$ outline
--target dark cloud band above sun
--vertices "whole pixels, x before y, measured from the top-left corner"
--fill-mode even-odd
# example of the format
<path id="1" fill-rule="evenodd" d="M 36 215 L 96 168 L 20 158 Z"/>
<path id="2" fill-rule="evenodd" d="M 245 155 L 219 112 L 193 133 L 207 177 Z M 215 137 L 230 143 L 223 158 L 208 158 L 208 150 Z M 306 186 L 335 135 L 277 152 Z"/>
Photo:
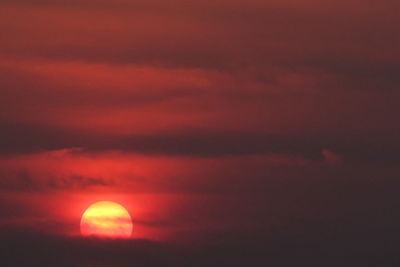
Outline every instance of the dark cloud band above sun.
<path id="1" fill-rule="evenodd" d="M 64 149 L 77 148 L 90 152 L 117 151 L 157 156 L 220 157 L 255 155 L 283 155 L 313 160 L 322 159 L 324 155 L 323 151 L 328 148 L 332 148 L 350 163 L 361 163 L 365 162 L 381 164 L 396 164 L 400 150 L 400 145 L 396 141 L 395 136 L 389 135 L 385 139 L 377 139 L 373 141 L 361 136 L 335 136 L 323 135 L 295 136 L 261 133 L 239 132 L 223 132 L 200 129 L 190 131 L 162 132 L 158 134 L 136 135 L 88 134 L 50 127 L 31 125 L 18 125 L 7 123 L 2 124 L 3 131 L 0 135 L 1 152 L 3 156 L 7 155 L 39 152 Z M 29 136 L 25 135 L 28 131 Z"/>

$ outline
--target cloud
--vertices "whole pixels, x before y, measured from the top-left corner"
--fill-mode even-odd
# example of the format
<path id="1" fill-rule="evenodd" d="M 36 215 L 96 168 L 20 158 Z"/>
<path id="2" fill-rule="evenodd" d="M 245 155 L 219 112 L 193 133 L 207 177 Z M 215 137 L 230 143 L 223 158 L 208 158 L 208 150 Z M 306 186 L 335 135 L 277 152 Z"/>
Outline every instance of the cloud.
<path id="1" fill-rule="evenodd" d="M 340 164 L 328 164 L 326 159 L 309 160 L 281 155 L 262 156 L 258 155 L 214 158 L 204 157 L 197 158 L 162 156 L 145 156 L 113 151 L 92 153 L 81 149 L 73 149 L 12 156 L 1 160 L 2 178 L 4 173 L 17 174 L 22 169 L 26 170 L 29 186 L 9 190 L 3 187 L 0 193 L 0 229 L 12 225 L 20 229 L 29 229 L 36 233 L 48 233 L 64 236 L 79 232 L 79 219 L 86 207 L 97 201 L 108 199 L 123 204 L 132 214 L 135 237 L 156 240 L 165 240 L 187 244 L 197 244 L 205 242 L 205 247 L 195 247 L 191 253 L 205 253 L 211 257 L 203 260 L 203 264 L 214 257 L 226 261 L 225 253 L 221 257 L 213 256 L 209 244 L 218 244 L 220 251 L 244 248 L 256 235 L 261 239 L 260 244 L 271 244 L 270 251 L 281 239 L 290 244 L 298 242 L 316 249 L 321 244 L 336 251 L 350 235 L 355 242 L 366 233 L 377 233 L 376 240 L 381 240 L 376 229 L 396 229 L 400 217 L 393 211 L 398 200 L 398 168 L 371 164 L 348 164 L 347 160 Z M 97 178 L 106 181 L 112 181 L 111 185 L 85 186 L 85 181 L 74 179 L 73 175 Z M 58 177 L 61 182 L 54 188 L 42 189 L 49 177 Z M 266 247 L 253 244 L 257 250 Z M 360 250 L 372 248 L 372 243 Z M 344 240 L 336 243 L 338 235 Z M 69 186 L 76 182 L 78 187 Z"/>
<path id="2" fill-rule="evenodd" d="M 398 18 L 394 12 L 393 1 L 388 0 L 378 3 L 370 3 L 361 7 L 354 1 L 345 5 L 341 3 L 319 3 L 315 1 L 296 3 L 292 1 L 219 1 L 215 4 L 208 1 L 191 1 L 190 4 L 180 1 L 174 1 L 167 4 L 163 1 L 140 2 L 119 1 L 111 3 L 104 1 L 34 1 L 18 1 L 19 5 L 3 4 L 5 25 L 4 30 L 12 37 L 4 41 L 1 48 L 8 56 L 23 57 L 39 57 L 66 60 L 79 60 L 103 62 L 145 64 L 179 67 L 195 67 L 225 69 L 247 66 L 265 67 L 269 64 L 292 64 L 297 60 L 304 60 L 325 55 L 333 55 L 331 59 L 324 58 L 329 64 L 339 56 L 344 57 L 358 55 L 359 60 L 368 55 L 388 60 L 387 55 L 393 55 L 396 50 L 395 28 Z M 28 39 L 30 49 L 25 49 Z M 382 53 L 375 53 L 377 48 Z M 68 19 L 74 17 L 73 23 Z M 341 66 L 345 63 L 337 62 Z"/>
<path id="3" fill-rule="evenodd" d="M 155 136 L 161 133 L 183 135 L 187 132 L 203 131 L 225 132 L 237 134 L 279 135 L 297 138 L 304 136 L 316 136 L 320 139 L 340 137 L 343 131 L 354 133 L 361 132 L 366 136 L 380 131 L 389 133 L 376 135 L 379 141 L 385 142 L 388 134 L 395 137 L 391 116 L 399 110 L 395 100 L 399 93 L 391 89 L 396 87 L 396 81 L 377 72 L 378 67 L 372 70 L 355 67 L 354 75 L 350 73 L 352 66 L 363 66 L 363 62 L 351 63 L 343 70 L 326 70 L 322 62 L 310 68 L 302 65 L 292 68 L 271 64 L 266 68 L 252 67 L 221 71 L 191 68 L 164 68 L 155 66 L 104 64 L 75 61 L 30 60 L 4 60 L 0 72 L 2 91 L 0 117 L 6 136 L 24 127 L 31 128 L 32 134 L 47 135 L 48 142 L 58 139 L 67 144 L 62 147 L 56 143 L 48 149 L 58 149 L 79 146 L 115 135 L 133 139 L 148 135 Z M 388 91 L 383 95 L 377 90 L 370 90 L 358 82 L 366 84 L 379 84 Z M 33 137 L 26 135 L 17 142 L 38 146 Z M 11 141 L 4 141 L 3 149 L 7 150 Z M 81 144 L 64 139 L 79 139 Z M 363 76 L 373 77 L 373 82 L 363 78 Z M 61 136 L 64 132 L 72 137 Z M 393 69 L 384 73 L 394 73 Z"/>
<path id="4" fill-rule="evenodd" d="M 258 232 L 258 236 L 235 233 L 226 233 L 222 236 L 214 233 L 205 234 L 203 239 L 195 243 L 183 244 L 164 243 L 145 240 L 108 240 L 69 238 L 36 234 L 28 231 L 17 231 L 13 229 L 2 229 L 1 233 L 6 246 L 1 250 L 0 254 L 3 266 L 27 265 L 32 266 L 69 266 L 73 265 L 86 266 L 129 266 L 133 263 L 137 266 L 218 266 L 246 265 L 257 266 L 273 265 L 286 266 L 300 265 L 343 266 L 366 265 L 370 264 L 392 266 L 398 257 L 394 249 L 381 248 L 381 242 L 392 245 L 396 241 L 389 241 L 398 237 L 397 231 L 386 232 L 381 236 L 362 228 L 357 231 L 352 227 L 334 231 L 325 225 L 311 225 L 307 228 L 267 235 Z"/>
<path id="5" fill-rule="evenodd" d="M 97 177 L 91 176 L 83 170 L 79 171 L 79 166 L 71 166 L 71 158 L 76 157 L 76 164 L 79 160 L 79 149 L 70 149 L 68 150 L 62 150 L 19 156 L 4 158 L 0 161 L 2 168 L 1 172 L 0 189 L 3 191 L 16 191 L 39 192 L 51 190 L 84 190 L 91 187 L 111 187 L 115 184 L 112 179 L 97 175 Z"/>
<path id="6" fill-rule="evenodd" d="M 68 151 L 72 154 L 86 151 L 100 154 L 105 151 L 119 151 L 123 153 L 140 154 L 144 156 L 166 156 L 212 158 L 235 156 L 268 155 L 280 155 L 308 160 L 321 160 L 328 155 L 320 155 L 325 147 L 335 147 L 335 153 L 349 161 L 358 164 L 365 162 L 376 164 L 395 164 L 398 158 L 400 147 L 393 134 L 377 137 L 372 142 L 368 137 L 356 136 L 342 136 L 333 134 L 273 134 L 243 130 L 239 131 L 225 131 L 214 129 L 176 129 L 169 131 L 161 131 L 157 133 L 137 134 L 91 132 L 84 132 L 78 130 L 41 125 L 0 122 L 0 126 L 3 130 L 0 134 L 0 141 L 1 147 L 0 152 L 3 156 L 52 151 Z M 81 150 L 69 149 L 80 146 Z"/>
<path id="7" fill-rule="evenodd" d="M 53 177 L 46 177 L 46 179 L 40 179 L 33 177 L 27 172 L 22 172 L 19 174 L 10 176 L 2 175 L 2 179 L 0 183 L 0 190 L 5 191 L 18 191 L 39 192 L 49 190 L 82 190 L 86 189 L 90 187 L 99 186 L 113 186 L 113 183 L 109 181 L 105 181 L 99 178 L 95 178 L 78 176 L 74 176 L 60 177 L 60 175 Z"/>
<path id="8" fill-rule="evenodd" d="M 323 149 L 321 152 L 325 159 L 328 164 L 337 164 L 342 162 L 342 158 L 337 154 L 327 149 Z"/>

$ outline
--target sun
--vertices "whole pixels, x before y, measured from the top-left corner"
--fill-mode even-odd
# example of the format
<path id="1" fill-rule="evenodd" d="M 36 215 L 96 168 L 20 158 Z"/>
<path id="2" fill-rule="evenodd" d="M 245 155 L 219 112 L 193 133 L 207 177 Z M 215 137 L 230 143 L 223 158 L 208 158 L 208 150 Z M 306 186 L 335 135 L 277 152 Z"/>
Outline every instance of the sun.
<path id="1" fill-rule="evenodd" d="M 109 201 L 102 201 L 93 204 L 86 209 L 82 216 L 80 226 L 82 236 L 92 236 L 110 238 L 130 238 L 132 234 L 132 230 L 133 228 L 131 216 L 125 208 L 119 204 Z"/>

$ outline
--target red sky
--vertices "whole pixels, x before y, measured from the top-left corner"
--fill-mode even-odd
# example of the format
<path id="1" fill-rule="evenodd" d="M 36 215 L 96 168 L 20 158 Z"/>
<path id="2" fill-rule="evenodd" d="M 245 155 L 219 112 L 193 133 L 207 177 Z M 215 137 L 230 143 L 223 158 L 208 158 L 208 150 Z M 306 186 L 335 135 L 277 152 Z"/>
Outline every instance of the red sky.
<path id="1" fill-rule="evenodd" d="M 227 233 L 240 236 L 269 235 L 285 232 L 307 231 L 315 226 L 325 230 L 345 225 L 364 225 L 362 229 L 388 228 L 400 221 L 398 214 L 391 213 L 398 198 L 393 190 L 398 185 L 400 150 L 398 116 L 400 112 L 399 72 L 400 48 L 398 2 L 390 0 L 375 1 L 255 0 L 182 1 L 72 0 L 2 0 L 0 8 L 0 228 L 12 227 L 55 236 L 75 236 L 79 234 L 79 219 L 86 207 L 95 201 L 110 200 L 120 202 L 129 210 L 134 220 L 134 237 L 165 242 L 198 239 Z"/>

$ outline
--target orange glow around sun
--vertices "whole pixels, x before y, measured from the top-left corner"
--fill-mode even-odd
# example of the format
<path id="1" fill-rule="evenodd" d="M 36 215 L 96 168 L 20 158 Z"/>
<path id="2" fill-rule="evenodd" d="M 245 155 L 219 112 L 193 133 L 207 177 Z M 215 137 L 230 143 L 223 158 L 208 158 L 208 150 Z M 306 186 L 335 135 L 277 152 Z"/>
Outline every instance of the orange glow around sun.
<path id="1" fill-rule="evenodd" d="M 132 231 L 132 220 L 130 215 L 126 209 L 122 206 L 114 202 L 108 201 L 102 201 L 94 204 L 87 208 L 82 217 L 80 227 L 82 236 L 91 236 L 111 238 L 127 238 L 131 237 Z"/>

